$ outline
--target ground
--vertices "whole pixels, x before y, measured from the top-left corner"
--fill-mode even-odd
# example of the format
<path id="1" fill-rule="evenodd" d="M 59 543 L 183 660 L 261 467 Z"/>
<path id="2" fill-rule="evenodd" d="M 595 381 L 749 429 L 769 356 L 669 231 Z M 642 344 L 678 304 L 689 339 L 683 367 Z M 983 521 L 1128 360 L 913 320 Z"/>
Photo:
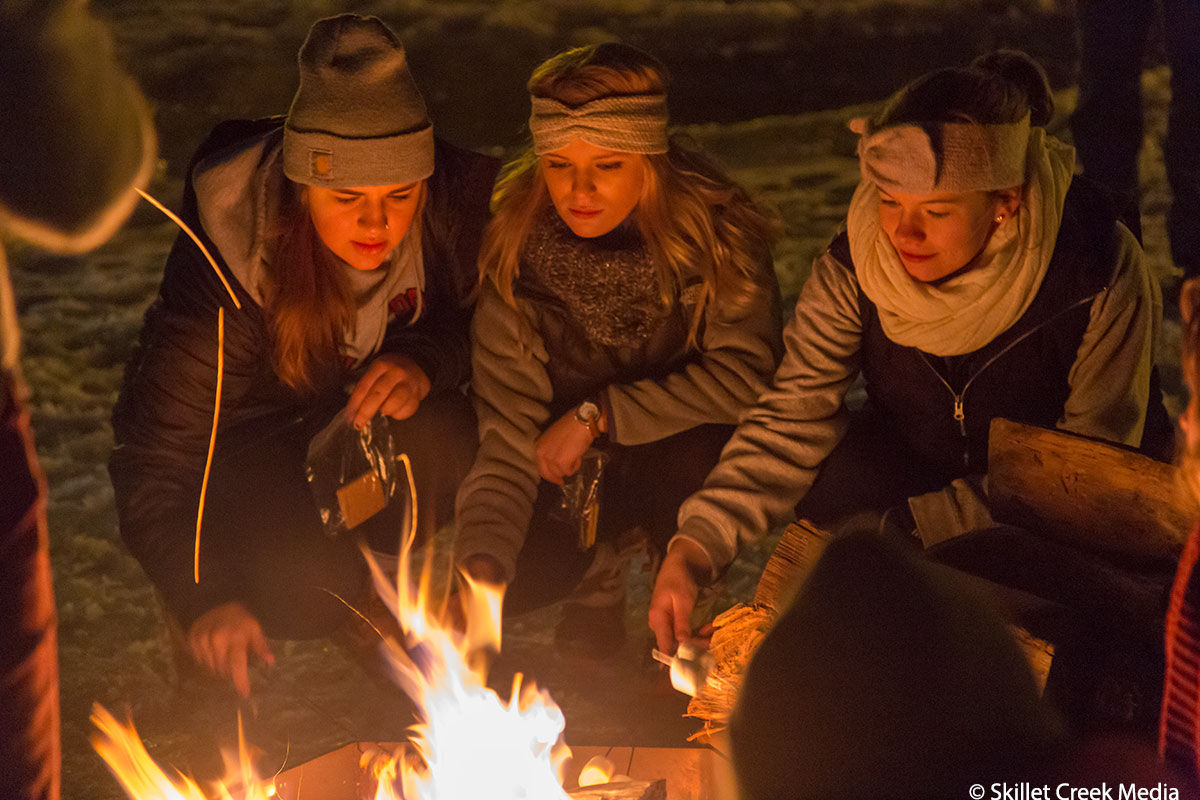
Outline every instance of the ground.
<path id="1" fill-rule="evenodd" d="M 709 2 L 705 0 L 619 0 L 567 3 L 489 2 L 360 2 L 358 7 L 388 17 L 407 40 L 440 129 L 471 145 L 500 148 L 519 139 L 521 83 L 533 63 L 562 46 L 616 34 L 660 52 L 681 78 L 674 111 L 695 138 L 722 158 L 748 187 L 779 210 L 786 232 L 775 253 L 784 296 L 795 297 L 811 261 L 834 234 L 858 177 L 847 122 L 871 102 L 923 69 L 967 58 L 996 44 L 1018 44 L 1040 53 L 1062 85 L 1070 75 L 1070 17 L 1055 3 L 959 3 L 951 11 L 934 2 Z M 110 244 L 84 258 L 51 257 L 15 246 L 12 255 L 38 448 L 51 485 L 50 524 L 60 627 L 65 799 L 98 800 L 123 796 L 88 743 L 92 702 L 132 716 L 156 758 L 187 771 L 211 776 L 218 746 L 235 737 L 238 702 L 220 686 L 177 678 L 157 604 L 140 568 L 120 544 L 105 465 L 111 444 L 110 413 L 144 309 L 154 296 L 174 228 L 144 207 Z M 153 191 L 176 203 L 187 157 L 210 124 L 222 118 L 284 112 L 294 85 L 294 52 L 312 18 L 350 8 L 329 0 L 142 3 L 134 0 L 95 0 L 96 10 L 114 22 L 119 52 L 154 101 L 165 162 Z M 502 684 L 515 669 L 529 672 L 546 684 L 567 713 L 569 743 L 678 744 L 695 726 L 680 716 L 685 703 L 648 657 L 645 575 L 635 575 L 628 615 L 630 642 L 614 664 L 596 669 L 560 662 L 549 645 L 554 609 L 519 619 L 507 628 L 505 653 L 494 674 Z M 397 738 L 410 720 L 400 692 L 371 679 L 336 646 L 320 641 L 278 645 L 279 667 L 256 677 L 255 700 L 242 706 L 250 740 L 263 750 L 263 770 L 297 763 L 352 739 Z M 1162 215 L 1168 199 L 1161 160 L 1168 78 L 1162 69 L 1146 73 L 1148 123 L 1143 165 L 1146 252 L 1156 275 L 1171 283 Z M 1174 411 L 1178 409 L 1178 325 L 1167 321 L 1162 352 Z M 733 594 L 746 594 L 763 556 L 753 553 L 732 575 Z M 1059 94 L 1061 112 L 1069 111 L 1074 99 L 1069 87 Z"/>

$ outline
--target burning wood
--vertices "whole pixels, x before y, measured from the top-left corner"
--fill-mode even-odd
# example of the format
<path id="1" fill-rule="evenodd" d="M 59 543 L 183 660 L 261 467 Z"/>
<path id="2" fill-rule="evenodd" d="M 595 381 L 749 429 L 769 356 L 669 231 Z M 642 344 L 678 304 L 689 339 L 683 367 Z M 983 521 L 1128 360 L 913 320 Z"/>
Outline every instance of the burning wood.
<path id="1" fill-rule="evenodd" d="M 571 800 L 662 798 L 669 800 L 724 800 L 735 796 L 727 761 L 704 747 L 659 748 L 584 746 L 575 749 L 564 774 L 565 796 Z M 371 776 L 374 767 L 398 748 L 394 743 L 358 743 L 351 744 L 281 773 L 276 780 L 276 800 L 373 800 L 375 783 Z M 600 761 L 604 774 L 604 785 L 585 786 L 589 769 Z"/>
<path id="2" fill-rule="evenodd" d="M 97 704 L 93 708 L 92 720 L 99 732 L 93 736 L 93 746 L 105 760 L 128 795 L 139 800 L 265 800 L 275 796 L 274 782 L 260 780 L 254 769 L 250 750 L 246 745 L 239 720 L 239 747 L 237 753 L 222 753 L 226 766 L 226 777 L 214 783 L 209 792 L 204 792 L 194 780 L 178 773 L 170 778 L 149 756 L 132 725 L 122 725 L 106 710 Z"/>
<path id="3" fill-rule="evenodd" d="M 394 584 L 369 557 L 377 593 L 398 620 L 402 641 L 386 637 L 382 646 L 396 682 L 417 705 L 419 722 L 411 727 L 409 741 L 388 758 L 371 757 L 375 800 L 474 800 L 479 797 L 568 799 L 561 780 L 570 751 L 561 738 L 566 720 L 548 694 L 516 676 L 507 702 L 487 687 L 485 659 L 471 658 L 485 647 L 499 651 L 502 589 L 478 583 L 463 573 L 458 597 L 466 623 L 464 631 L 445 623 L 445 605 L 432 597 L 432 558 L 427 558 L 418 580 L 412 580 L 411 553 L 416 529 L 412 524 L 403 540 Z M 201 800 L 205 797 L 193 780 L 169 780 L 147 755 L 132 727 L 124 728 L 98 707 L 95 719 L 102 734 L 94 743 L 129 795 L 137 800 Z M 264 800 L 277 794 L 275 785 L 255 777 L 250 757 L 243 743 L 231 769 L 232 778 L 213 787 L 219 800 Z M 633 797 L 623 793 L 585 796 Z"/>

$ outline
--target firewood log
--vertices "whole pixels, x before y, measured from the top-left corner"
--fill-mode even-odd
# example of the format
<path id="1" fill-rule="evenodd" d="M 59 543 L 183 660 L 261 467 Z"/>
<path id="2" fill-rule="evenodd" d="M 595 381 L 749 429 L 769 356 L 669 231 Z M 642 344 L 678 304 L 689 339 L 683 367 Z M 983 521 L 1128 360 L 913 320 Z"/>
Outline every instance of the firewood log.
<path id="1" fill-rule="evenodd" d="M 1176 467 L 1115 446 L 1060 431 L 1043 429 L 997 418 L 990 425 L 988 487 L 992 515 L 997 521 L 1030 529 L 1091 552 L 1137 560 L 1157 561 L 1176 559 L 1198 511 L 1194 496 L 1178 477 Z"/>
<path id="2" fill-rule="evenodd" d="M 574 800 L 666 800 L 666 783 L 664 779 L 653 781 L 627 780 L 582 788 L 566 793 Z"/>
<path id="3" fill-rule="evenodd" d="M 830 537 L 828 533 L 816 527 L 806 520 L 798 520 L 787 527 L 766 565 L 758 583 L 754 600 L 756 604 L 770 606 L 776 609 L 783 607 L 814 566 Z"/>
<path id="4" fill-rule="evenodd" d="M 714 631 L 709 650 L 715 664 L 706 681 L 689 703 L 687 715 L 704 720 L 704 734 L 710 734 L 725 728 L 741 687 L 745 669 L 758 647 L 776 621 L 777 613 L 773 607 L 756 604 L 751 605 L 739 604 L 717 616 L 713 621 Z"/>
<path id="5" fill-rule="evenodd" d="M 716 663 L 706 683 L 689 702 L 687 715 L 703 720 L 705 726 L 693 738 L 709 736 L 725 728 L 741 687 L 746 667 L 778 617 L 778 609 L 784 606 L 815 563 L 829 538 L 829 534 L 802 520 L 789 526 L 782 535 L 760 578 L 753 605 L 738 604 L 716 617 L 713 622 L 714 629 L 709 651 Z"/>

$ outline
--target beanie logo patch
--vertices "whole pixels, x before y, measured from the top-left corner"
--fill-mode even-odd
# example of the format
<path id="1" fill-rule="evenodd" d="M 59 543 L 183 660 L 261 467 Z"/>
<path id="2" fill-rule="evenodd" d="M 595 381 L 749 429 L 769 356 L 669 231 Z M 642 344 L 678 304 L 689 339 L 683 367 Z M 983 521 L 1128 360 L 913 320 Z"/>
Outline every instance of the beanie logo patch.
<path id="1" fill-rule="evenodd" d="M 333 169 L 333 156 L 332 151 L 323 149 L 310 149 L 310 172 L 313 177 L 329 179 L 332 175 Z"/>

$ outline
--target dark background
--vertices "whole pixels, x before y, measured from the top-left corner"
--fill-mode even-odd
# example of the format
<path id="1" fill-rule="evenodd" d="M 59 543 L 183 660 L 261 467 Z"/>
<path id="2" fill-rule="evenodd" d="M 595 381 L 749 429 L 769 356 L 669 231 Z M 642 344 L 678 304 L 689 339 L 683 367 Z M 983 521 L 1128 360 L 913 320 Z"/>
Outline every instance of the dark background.
<path id="1" fill-rule="evenodd" d="M 1042 62 L 1059 89 L 1060 113 L 1072 107 L 1076 50 L 1073 11 L 1067 3 L 910 0 L 510 0 L 400 0 L 354 3 L 313 0 L 93 0 L 92 8 L 112 25 L 119 57 L 142 85 L 154 106 L 162 160 L 152 192 L 177 205 L 183 170 L 198 141 L 221 119 L 285 113 L 296 86 L 295 54 L 312 20 L 344 11 L 378 14 L 402 36 L 439 133 L 463 144 L 502 151 L 520 143 L 528 107 L 523 84 L 534 65 L 563 47 L 617 38 L 652 51 L 666 62 L 675 78 L 670 101 L 674 121 L 724 160 L 744 184 L 780 211 L 786 235 L 776 248 L 776 266 L 785 295 L 794 297 L 812 261 L 834 234 L 859 175 L 846 122 L 914 76 L 937 66 L 958 64 L 997 46 L 1020 46 Z M 65 799 L 98 800 L 123 796 L 87 742 L 92 702 L 132 715 L 155 757 L 206 778 L 216 774 L 218 746 L 234 739 L 238 703 L 222 686 L 178 679 L 155 599 L 140 569 L 120 544 L 105 466 L 111 444 L 109 416 L 144 309 L 154 295 L 175 229 L 145 205 L 108 246 L 80 258 L 52 257 L 13 245 L 11 261 L 24 337 L 23 367 L 31 387 L 39 452 L 51 483 L 50 524 L 60 623 Z M 277 646 L 280 665 L 273 676 L 257 675 L 255 701 L 242 706 L 250 740 L 264 750 L 261 763 L 268 774 L 354 739 L 397 738 L 409 721 L 407 706 L 396 689 L 373 682 L 337 648 L 322 640 Z M 646 575 L 634 574 L 629 614 L 630 642 L 614 666 L 590 671 L 554 660 L 549 643 L 553 609 L 508 627 L 498 681 L 522 669 L 546 684 L 567 713 L 567 742 L 679 744 L 695 724 L 678 718 L 684 704 L 646 658 L 650 641 L 645 626 Z M 1142 162 L 1146 254 L 1156 274 L 1170 280 L 1162 217 L 1168 198 L 1160 159 L 1168 78 L 1152 55 L 1147 66 L 1147 133 Z M 762 557 L 753 554 L 734 569 L 725 605 L 752 589 Z M 1178 362 L 1178 324 L 1167 320 L 1161 362 Z M 1065 136 L 1062 113 L 1053 127 Z M 1178 379 L 1170 401 L 1178 410 Z"/>

